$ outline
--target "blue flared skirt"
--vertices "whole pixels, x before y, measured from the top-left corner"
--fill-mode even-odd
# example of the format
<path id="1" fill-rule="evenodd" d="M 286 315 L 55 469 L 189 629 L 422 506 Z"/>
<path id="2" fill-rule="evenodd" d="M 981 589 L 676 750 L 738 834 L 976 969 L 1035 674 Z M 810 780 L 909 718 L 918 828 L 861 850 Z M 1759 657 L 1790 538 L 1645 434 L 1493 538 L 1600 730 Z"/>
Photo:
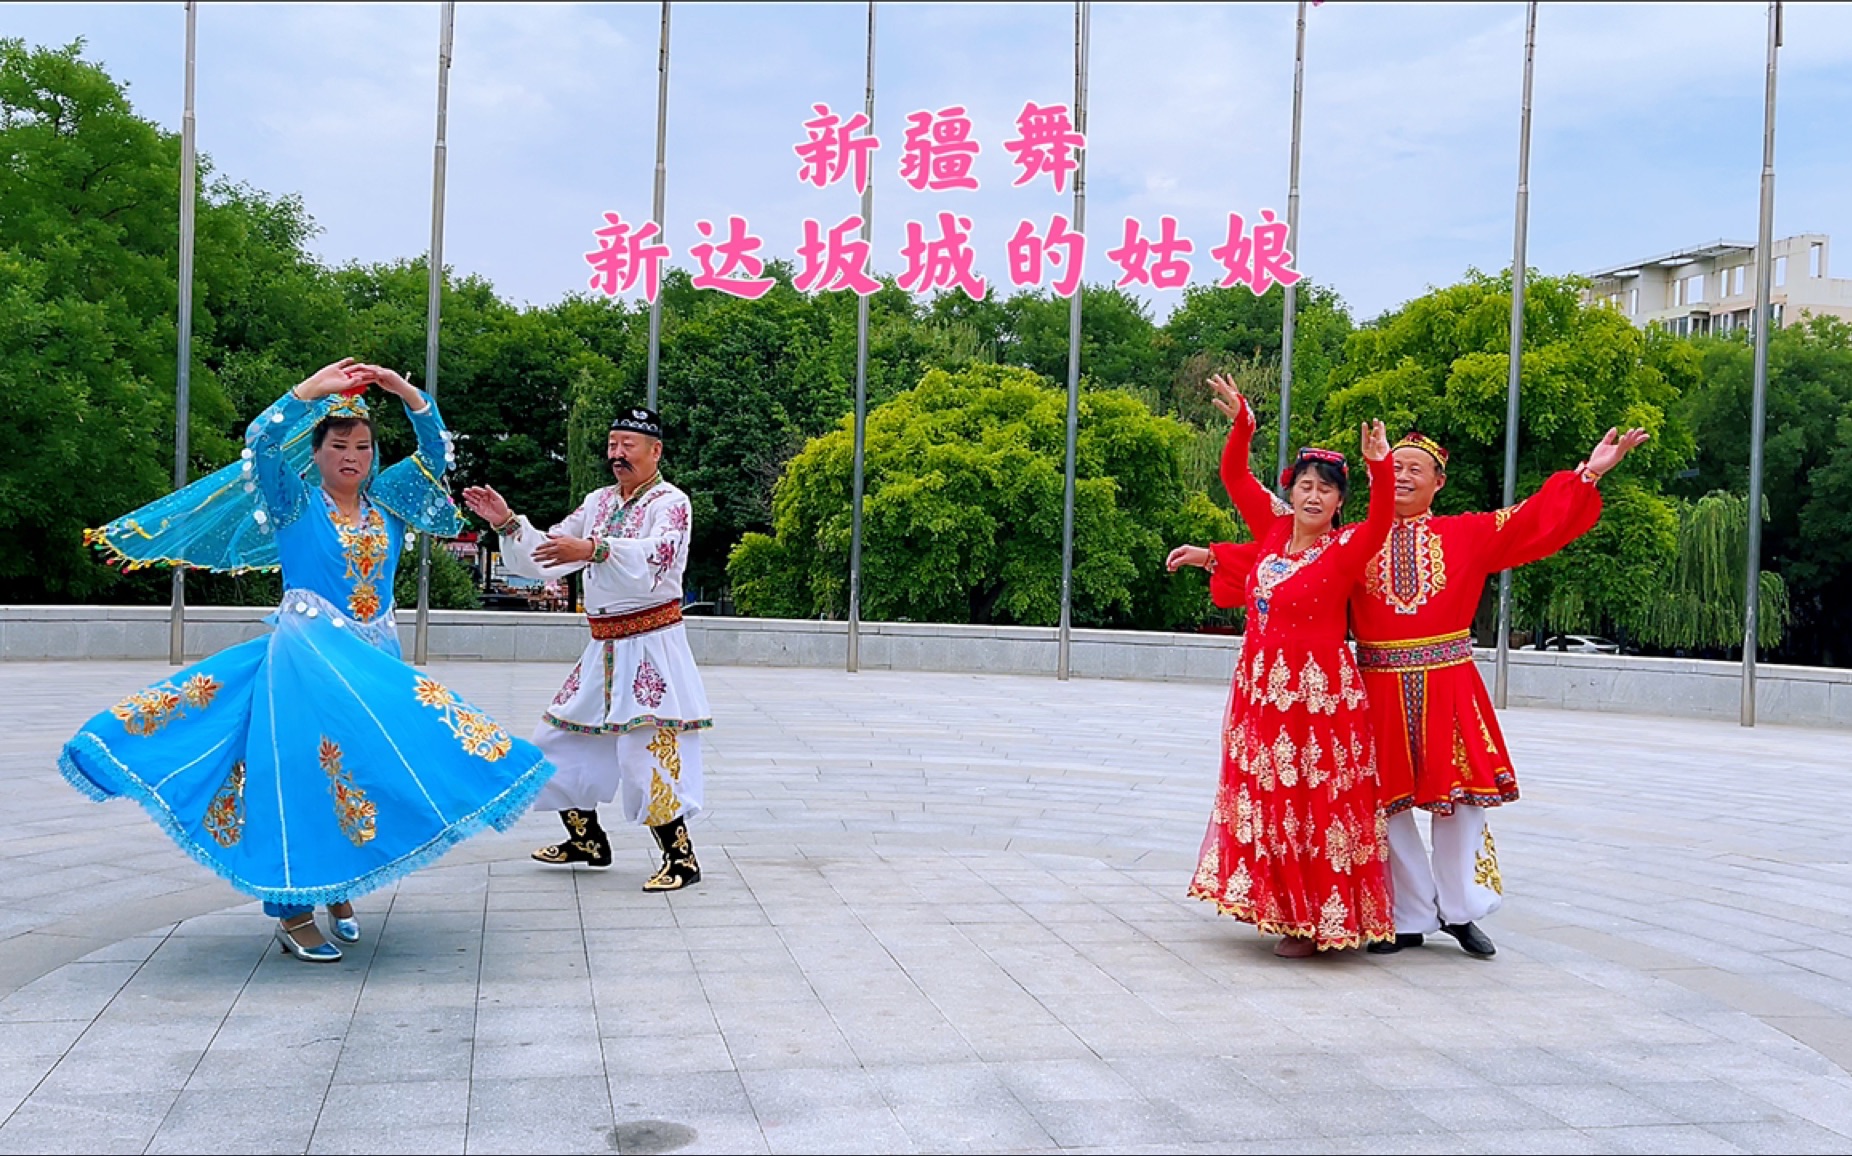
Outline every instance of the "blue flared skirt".
<path id="1" fill-rule="evenodd" d="M 276 905 L 309 906 L 345 901 L 399 879 L 485 827 L 508 829 L 527 809 L 554 769 L 531 743 L 515 738 L 454 692 L 365 640 L 352 623 L 311 600 L 286 601 L 269 635 L 229 648 L 96 714 L 64 747 L 59 768 L 74 788 L 99 801 L 122 795 L 139 802 L 181 848 L 241 891 Z"/>

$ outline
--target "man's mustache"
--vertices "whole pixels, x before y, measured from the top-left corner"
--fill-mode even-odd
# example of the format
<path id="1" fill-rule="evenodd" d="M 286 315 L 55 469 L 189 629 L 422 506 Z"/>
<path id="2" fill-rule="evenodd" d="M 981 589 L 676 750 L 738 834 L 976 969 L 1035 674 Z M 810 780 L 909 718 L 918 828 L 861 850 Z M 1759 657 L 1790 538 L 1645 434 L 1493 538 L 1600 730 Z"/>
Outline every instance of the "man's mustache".
<path id="1" fill-rule="evenodd" d="M 617 469 L 628 470 L 632 468 L 632 464 L 628 457 L 623 455 L 618 455 L 609 458 L 608 461 L 613 469 Z"/>

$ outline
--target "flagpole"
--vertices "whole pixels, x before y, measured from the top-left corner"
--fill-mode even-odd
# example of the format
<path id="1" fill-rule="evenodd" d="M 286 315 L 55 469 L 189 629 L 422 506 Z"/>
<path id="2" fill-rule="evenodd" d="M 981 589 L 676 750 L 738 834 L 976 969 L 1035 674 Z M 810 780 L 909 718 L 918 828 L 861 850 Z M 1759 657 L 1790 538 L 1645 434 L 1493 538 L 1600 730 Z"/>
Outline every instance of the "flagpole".
<path id="1" fill-rule="evenodd" d="M 1079 378 L 1083 284 L 1078 277 L 1070 303 L 1070 326 L 1063 524 L 1063 541 L 1058 638 L 1058 680 L 1070 678 L 1072 581 L 1074 538 Z M 1090 14 L 1090 0 L 1077 0 L 1075 7 L 1076 30 L 1074 130 L 1084 139 L 1086 132 L 1086 104 Z M 1080 150 L 1074 180 L 1074 232 L 1085 235 L 1085 174 L 1088 149 L 1083 145 Z"/>
<path id="2" fill-rule="evenodd" d="M 662 0 L 661 18 L 656 148 L 652 217 L 660 232 L 665 230 L 664 213 L 666 171 L 666 111 L 668 96 L 670 37 L 670 1 Z M 658 388 L 661 321 L 661 303 L 659 294 L 650 304 L 647 364 L 647 406 L 654 411 L 658 406 Z"/>
<path id="3" fill-rule="evenodd" d="M 1307 0 L 1299 0 L 1297 7 L 1296 43 L 1287 217 L 1288 235 L 1295 249 L 1299 248 L 1298 226 L 1302 107 Z M 1290 451 L 1290 422 L 1296 323 L 1296 282 L 1284 285 L 1279 431 L 1276 473 L 1284 473 Z"/>
<path id="4" fill-rule="evenodd" d="M 1524 75 L 1522 93 L 1517 194 L 1516 199 L 1508 369 L 1506 435 L 1502 506 L 1509 507 L 1515 504 L 1524 319 L 1523 314 L 1527 266 L 1528 172 L 1530 152 L 1534 52 L 1538 6 L 1535 0 L 1527 4 Z M 1512 574 L 1510 568 L 1500 572 L 1494 689 L 1494 706 L 1503 710 L 1508 703 L 1509 637 L 1511 626 Z"/>
<path id="5" fill-rule="evenodd" d="M 188 483 L 190 384 L 197 168 L 195 120 L 196 3 L 186 3 L 185 46 L 179 229 L 175 465 L 174 474 L 176 491 Z M 172 567 L 169 662 L 177 667 L 184 664 L 185 603 L 184 566 Z"/>
<path id="6" fill-rule="evenodd" d="M 1755 726 L 1761 540 L 1763 515 L 1763 461 L 1769 344 L 1771 324 L 1772 240 L 1777 74 L 1777 59 L 1782 36 L 1780 0 L 1770 2 L 1766 76 L 1764 150 L 1761 189 L 1754 340 L 1753 402 L 1748 510 L 1744 637 L 1741 694 L 1741 726 Z"/>
<path id="7" fill-rule="evenodd" d="M 846 668 L 851 674 L 859 671 L 859 643 L 862 539 L 863 527 L 866 397 L 870 310 L 868 296 L 857 294 L 857 350 L 853 440 L 852 517 Z M 872 133 L 875 115 L 875 0 L 869 0 L 867 8 L 867 29 L 865 114 Z M 873 181 L 871 177 L 863 189 L 861 238 L 871 253 L 872 231 Z"/>
<path id="8" fill-rule="evenodd" d="M 443 232 L 447 149 L 446 143 L 448 78 L 452 59 L 455 3 L 448 0 L 441 7 L 433 178 L 431 237 L 428 264 L 427 331 L 424 391 L 434 404 L 437 398 L 443 266 Z M 414 663 L 421 666 L 428 662 L 430 562 L 431 534 L 418 534 L 418 595 L 414 634 Z"/>

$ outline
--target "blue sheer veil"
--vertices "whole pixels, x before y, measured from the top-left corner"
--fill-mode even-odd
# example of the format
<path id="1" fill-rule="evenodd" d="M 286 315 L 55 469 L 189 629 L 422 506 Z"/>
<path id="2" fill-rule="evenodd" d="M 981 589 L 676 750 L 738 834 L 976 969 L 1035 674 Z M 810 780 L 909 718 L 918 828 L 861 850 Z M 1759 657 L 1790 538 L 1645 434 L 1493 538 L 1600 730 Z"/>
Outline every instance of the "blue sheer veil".
<path id="1" fill-rule="evenodd" d="M 280 569 L 273 516 L 252 516 L 265 507 L 248 448 L 240 459 L 99 528 L 86 530 L 84 538 L 125 571 L 164 565 L 235 574 Z M 367 498 L 414 530 L 445 538 L 455 537 L 463 527 L 462 518 L 443 481 L 444 463 L 429 463 L 417 452 L 381 471 L 377 452 L 366 486 Z M 283 434 L 284 461 L 313 489 L 321 485 L 311 457 L 313 430 L 337 403 L 350 415 L 356 407 L 353 400 L 337 394 L 314 402 Z"/>

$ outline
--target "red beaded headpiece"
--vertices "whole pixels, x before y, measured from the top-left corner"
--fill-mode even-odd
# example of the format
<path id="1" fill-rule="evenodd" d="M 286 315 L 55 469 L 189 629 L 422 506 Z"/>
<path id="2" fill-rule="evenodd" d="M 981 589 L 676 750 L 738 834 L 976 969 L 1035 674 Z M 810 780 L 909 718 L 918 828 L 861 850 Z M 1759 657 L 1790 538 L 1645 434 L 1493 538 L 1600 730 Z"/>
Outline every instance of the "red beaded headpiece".
<path id="1" fill-rule="evenodd" d="M 1280 481 L 1282 488 L 1291 485 L 1293 475 L 1300 463 L 1311 461 L 1319 461 L 1335 465 L 1348 477 L 1348 465 L 1344 455 L 1336 451 L 1313 447 L 1306 447 L 1301 449 L 1294 463 L 1282 471 Z"/>

